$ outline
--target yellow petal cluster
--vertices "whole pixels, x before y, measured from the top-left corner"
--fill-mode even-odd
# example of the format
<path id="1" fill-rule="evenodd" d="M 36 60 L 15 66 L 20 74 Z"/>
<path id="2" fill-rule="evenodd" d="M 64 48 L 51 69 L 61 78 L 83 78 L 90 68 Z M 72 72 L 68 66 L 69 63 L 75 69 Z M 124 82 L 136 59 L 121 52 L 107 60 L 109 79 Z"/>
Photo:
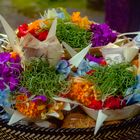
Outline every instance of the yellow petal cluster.
<path id="1" fill-rule="evenodd" d="M 73 12 L 71 17 L 71 21 L 75 24 L 81 27 L 81 28 L 88 29 L 90 28 L 91 20 L 90 22 L 87 16 L 83 17 L 80 16 L 80 12 Z"/>

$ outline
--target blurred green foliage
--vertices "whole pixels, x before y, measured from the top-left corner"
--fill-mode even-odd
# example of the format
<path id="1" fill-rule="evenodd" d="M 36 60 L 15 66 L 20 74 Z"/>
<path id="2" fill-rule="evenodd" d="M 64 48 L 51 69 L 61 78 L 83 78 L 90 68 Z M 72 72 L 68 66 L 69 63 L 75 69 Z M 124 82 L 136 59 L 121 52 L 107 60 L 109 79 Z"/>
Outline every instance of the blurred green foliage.
<path id="1" fill-rule="evenodd" d="M 41 13 L 48 8 L 54 8 L 58 7 L 71 8 L 81 9 L 86 8 L 86 2 L 88 1 L 84 0 L 10 0 L 12 1 L 12 5 L 19 11 L 17 12 L 24 14 L 26 16 L 33 17 L 37 15 L 38 17 L 39 13 Z"/>

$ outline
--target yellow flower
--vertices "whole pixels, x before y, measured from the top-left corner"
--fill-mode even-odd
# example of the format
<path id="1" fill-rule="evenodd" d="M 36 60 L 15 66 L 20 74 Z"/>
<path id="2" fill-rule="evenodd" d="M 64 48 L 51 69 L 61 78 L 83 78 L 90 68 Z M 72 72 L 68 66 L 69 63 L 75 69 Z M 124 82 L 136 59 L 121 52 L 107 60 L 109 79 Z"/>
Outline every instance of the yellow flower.
<path id="1" fill-rule="evenodd" d="M 28 30 L 31 31 L 32 30 L 36 30 L 40 29 L 40 23 L 44 20 L 38 19 L 40 20 L 36 20 L 30 24 L 29 25 Z"/>
<path id="2" fill-rule="evenodd" d="M 80 12 L 73 12 L 71 17 L 71 21 L 82 28 L 87 29 L 89 29 L 91 23 L 86 16 L 82 18 L 80 15 Z"/>
<path id="3" fill-rule="evenodd" d="M 79 24 L 80 27 L 82 28 L 82 27 L 86 29 L 89 29 L 91 22 L 87 19 L 89 18 L 86 17 L 82 18 L 81 22 Z"/>
<path id="4" fill-rule="evenodd" d="M 75 22 L 80 22 L 81 21 L 80 12 L 73 12 L 73 13 L 71 17 L 72 22 L 77 23 Z"/>

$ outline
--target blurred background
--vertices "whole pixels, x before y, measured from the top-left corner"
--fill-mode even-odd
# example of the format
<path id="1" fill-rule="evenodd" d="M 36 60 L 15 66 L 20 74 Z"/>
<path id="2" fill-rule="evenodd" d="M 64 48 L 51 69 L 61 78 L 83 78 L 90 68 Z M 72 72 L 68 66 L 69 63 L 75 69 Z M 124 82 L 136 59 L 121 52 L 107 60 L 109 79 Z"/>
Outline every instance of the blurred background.
<path id="1" fill-rule="evenodd" d="M 4 17 L 13 28 L 14 29 L 16 29 L 17 26 L 23 23 L 28 23 L 40 17 L 40 13 L 43 13 L 45 9 L 51 8 L 64 7 L 71 13 L 74 11 L 80 11 L 83 16 L 87 16 L 91 19 L 97 22 L 104 22 L 104 0 L 0 0 L 0 14 L 4 16 Z M 3 29 L 1 25 L 0 26 L 0 32 L 3 32 Z"/>
<path id="2" fill-rule="evenodd" d="M 10 25 L 15 29 L 21 24 L 24 23 L 28 23 L 40 17 L 40 13 L 43 13 L 43 11 L 49 9 L 47 8 L 52 8 L 63 7 L 67 9 L 70 14 L 74 11 L 80 11 L 82 16 L 87 16 L 92 20 L 96 22 L 101 23 L 105 22 L 113 29 L 118 31 L 119 32 L 139 31 L 140 29 L 140 0 L 0 0 L 0 14 L 3 15 Z M 0 23 L 0 32 L 3 32 L 3 29 Z"/>

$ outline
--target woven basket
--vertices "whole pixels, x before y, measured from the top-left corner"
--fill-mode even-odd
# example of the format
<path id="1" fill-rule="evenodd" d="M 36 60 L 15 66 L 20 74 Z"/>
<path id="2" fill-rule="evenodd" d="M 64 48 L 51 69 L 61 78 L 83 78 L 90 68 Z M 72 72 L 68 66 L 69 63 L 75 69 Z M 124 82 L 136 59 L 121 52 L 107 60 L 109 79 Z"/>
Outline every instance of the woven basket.
<path id="1" fill-rule="evenodd" d="M 44 128 L 33 126 L 27 126 L 18 124 L 14 125 L 11 126 L 7 125 L 7 121 L 5 120 L 0 119 L 0 139 L 3 140 L 47 140 L 112 140 L 110 139 L 117 140 L 140 140 L 140 116 L 137 116 L 137 117 L 124 121 L 121 123 L 111 125 L 103 126 L 97 134 L 97 135 L 94 136 L 94 128 L 75 129 L 53 128 Z"/>

